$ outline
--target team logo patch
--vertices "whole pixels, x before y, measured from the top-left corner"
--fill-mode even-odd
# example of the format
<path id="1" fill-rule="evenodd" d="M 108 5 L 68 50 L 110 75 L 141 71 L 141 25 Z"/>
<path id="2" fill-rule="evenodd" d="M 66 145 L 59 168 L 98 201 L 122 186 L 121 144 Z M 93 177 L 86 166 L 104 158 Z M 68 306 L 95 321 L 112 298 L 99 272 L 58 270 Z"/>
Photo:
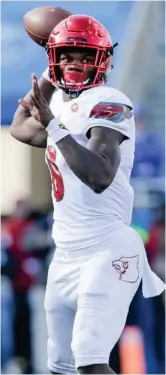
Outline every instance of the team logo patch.
<path id="1" fill-rule="evenodd" d="M 119 280 L 126 282 L 133 283 L 135 283 L 139 278 L 139 266 L 138 268 L 139 262 L 139 255 L 136 255 L 132 257 L 122 257 L 112 262 L 112 265 L 117 273 L 119 274 Z"/>
<path id="2" fill-rule="evenodd" d="M 104 102 L 100 102 L 92 109 L 90 114 L 90 118 L 101 118 L 106 119 L 113 122 L 118 123 L 119 123 L 125 120 L 125 119 L 129 119 L 133 116 L 131 107 L 128 106 L 124 104 L 114 103 Z"/>
<path id="3" fill-rule="evenodd" d="M 73 103 L 75 104 L 72 104 L 71 108 L 72 112 L 77 112 L 79 107 L 78 108 L 78 104 L 77 103 Z"/>

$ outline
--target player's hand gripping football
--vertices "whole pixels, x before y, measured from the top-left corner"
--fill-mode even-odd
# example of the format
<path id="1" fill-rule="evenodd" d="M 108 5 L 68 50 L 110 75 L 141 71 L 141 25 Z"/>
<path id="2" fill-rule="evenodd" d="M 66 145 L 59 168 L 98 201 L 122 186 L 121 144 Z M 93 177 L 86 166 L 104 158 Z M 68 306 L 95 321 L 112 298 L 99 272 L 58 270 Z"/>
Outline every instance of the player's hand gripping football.
<path id="1" fill-rule="evenodd" d="M 43 96 L 39 88 L 36 75 L 33 72 L 32 77 L 32 91 L 31 96 L 32 104 L 27 103 L 25 99 L 19 99 L 18 101 L 21 106 L 29 110 L 30 115 L 35 119 L 41 123 L 44 127 L 47 127 L 49 123 L 54 117 L 54 116 L 49 107 L 48 103 Z"/>

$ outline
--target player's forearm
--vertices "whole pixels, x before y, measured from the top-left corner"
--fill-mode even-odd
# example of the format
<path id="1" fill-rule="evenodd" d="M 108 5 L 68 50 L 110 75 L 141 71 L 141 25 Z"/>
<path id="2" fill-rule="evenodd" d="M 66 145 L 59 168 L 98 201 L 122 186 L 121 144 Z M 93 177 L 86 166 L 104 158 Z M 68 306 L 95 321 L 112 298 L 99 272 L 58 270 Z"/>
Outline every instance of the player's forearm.
<path id="1" fill-rule="evenodd" d="M 101 193 L 110 185 L 113 180 L 114 176 L 113 170 L 111 170 L 111 166 L 109 161 L 104 156 L 99 154 L 84 147 L 77 143 L 72 136 L 68 135 L 56 143 L 64 158 L 70 168 L 73 172 L 82 182 L 90 187 L 93 191 L 97 193 Z"/>
<path id="2" fill-rule="evenodd" d="M 31 146 L 41 148 L 46 148 L 47 144 L 47 137 L 48 137 L 47 133 L 44 128 L 42 129 L 39 123 L 39 126 L 38 123 L 34 124 L 34 118 L 32 124 L 32 118 L 28 118 L 22 125 L 23 126 L 10 127 L 10 132 L 11 136 L 22 143 L 24 143 Z"/>

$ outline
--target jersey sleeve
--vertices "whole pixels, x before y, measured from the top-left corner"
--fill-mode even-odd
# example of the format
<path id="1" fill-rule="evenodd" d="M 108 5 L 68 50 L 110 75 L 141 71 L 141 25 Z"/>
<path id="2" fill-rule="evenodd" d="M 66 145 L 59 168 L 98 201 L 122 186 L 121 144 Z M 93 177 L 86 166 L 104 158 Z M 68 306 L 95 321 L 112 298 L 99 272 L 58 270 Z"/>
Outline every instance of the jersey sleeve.
<path id="1" fill-rule="evenodd" d="M 112 129 L 121 133 L 128 138 L 131 138 L 133 131 L 133 127 L 135 127 L 134 120 L 133 112 L 133 108 L 132 104 L 128 98 L 124 96 L 127 99 L 121 98 L 116 98 L 111 97 L 105 101 L 102 101 L 96 104 L 91 110 L 89 114 L 89 117 L 87 122 L 86 133 L 92 128 L 97 127 L 106 127 Z"/>

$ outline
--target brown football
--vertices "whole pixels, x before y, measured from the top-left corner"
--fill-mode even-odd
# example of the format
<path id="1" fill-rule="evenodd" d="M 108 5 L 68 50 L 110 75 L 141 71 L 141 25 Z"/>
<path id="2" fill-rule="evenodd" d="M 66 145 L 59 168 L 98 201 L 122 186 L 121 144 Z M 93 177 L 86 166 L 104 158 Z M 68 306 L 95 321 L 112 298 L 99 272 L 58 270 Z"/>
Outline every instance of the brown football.
<path id="1" fill-rule="evenodd" d="M 41 46 L 44 47 L 48 39 L 51 32 L 56 25 L 64 19 L 70 16 L 71 14 L 70 12 L 59 7 L 49 6 L 41 6 L 43 7 L 34 8 L 24 15 L 23 21 L 25 29 L 28 34 L 33 40 L 35 42 Z"/>

